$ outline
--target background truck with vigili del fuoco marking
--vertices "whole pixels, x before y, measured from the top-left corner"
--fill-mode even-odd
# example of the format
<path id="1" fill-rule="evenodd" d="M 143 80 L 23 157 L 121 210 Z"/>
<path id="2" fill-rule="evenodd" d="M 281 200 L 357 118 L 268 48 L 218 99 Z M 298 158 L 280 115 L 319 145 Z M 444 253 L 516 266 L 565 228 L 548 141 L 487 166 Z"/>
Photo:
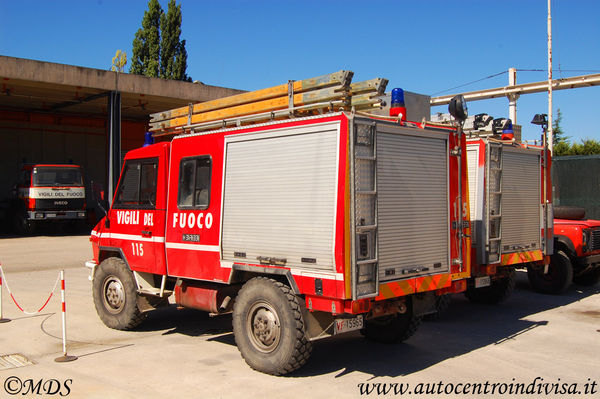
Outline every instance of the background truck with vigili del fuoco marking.
<path id="1" fill-rule="evenodd" d="M 452 275 L 469 271 L 469 224 L 457 210 L 468 208 L 466 177 L 465 140 L 460 130 L 448 125 L 406 122 L 397 96 L 393 98 L 394 117 L 377 116 L 362 112 L 380 105 L 385 79 L 351 83 L 352 72 L 340 72 L 155 114 L 151 124 L 155 137 L 174 137 L 127 153 L 113 203 L 105 218 L 93 229 L 91 237 L 94 259 L 86 264 L 90 268 L 96 311 L 107 326 L 118 329 L 133 329 L 142 321 L 146 311 L 166 304 L 169 296 L 174 295 L 176 304 L 217 314 L 231 313 L 236 343 L 245 361 L 255 370 L 278 375 L 294 371 L 308 360 L 314 339 L 359 329 L 369 338 L 383 342 L 398 342 L 413 335 L 423 315 L 435 311 L 436 294 L 453 286 Z M 465 117 L 466 109 L 460 99 L 454 102 L 454 111 Z"/>
<path id="2" fill-rule="evenodd" d="M 24 164 L 21 170 L 18 182 L 13 191 L 8 205 L 6 218 L 12 223 L 16 231 L 21 234 L 32 234 L 39 226 L 60 223 L 80 227 L 86 221 L 86 213 L 85 190 L 81 166 L 70 164 Z"/>

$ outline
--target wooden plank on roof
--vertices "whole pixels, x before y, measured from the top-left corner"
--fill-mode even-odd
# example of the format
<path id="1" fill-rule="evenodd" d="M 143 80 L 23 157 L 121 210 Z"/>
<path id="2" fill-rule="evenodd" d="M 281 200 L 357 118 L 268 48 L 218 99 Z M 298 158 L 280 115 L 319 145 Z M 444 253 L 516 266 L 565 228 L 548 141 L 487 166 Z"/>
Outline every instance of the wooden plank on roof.
<path id="1" fill-rule="evenodd" d="M 193 105 L 192 114 L 207 112 L 219 109 L 233 107 L 254 102 L 257 102 L 288 95 L 288 83 L 276 86 L 213 100 Z M 293 82 L 293 92 L 297 93 L 334 86 L 349 86 L 354 72 L 342 70 L 337 72 L 316 77 Z M 156 122 L 188 116 L 190 108 L 186 106 L 167 111 L 156 113 L 151 115 L 151 122 Z"/>
<path id="2" fill-rule="evenodd" d="M 187 114 L 184 116 L 163 121 L 150 123 L 150 130 L 154 131 L 163 129 L 167 130 L 182 126 L 218 120 L 283 109 L 289 107 L 289 99 L 286 92 L 286 97 L 281 97 L 239 105 L 191 115 L 191 119 Z M 293 102 L 295 106 L 299 106 L 342 99 L 346 99 L 347 93 L 342 86 L 337 86 L 319 90 L 315 90 L 293 95 Z"/>

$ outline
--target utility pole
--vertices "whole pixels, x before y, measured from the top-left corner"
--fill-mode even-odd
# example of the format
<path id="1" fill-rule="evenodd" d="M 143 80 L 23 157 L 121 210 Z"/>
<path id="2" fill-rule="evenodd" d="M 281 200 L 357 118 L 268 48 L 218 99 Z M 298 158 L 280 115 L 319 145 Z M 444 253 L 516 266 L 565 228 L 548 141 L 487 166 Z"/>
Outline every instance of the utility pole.
<path id="1" fill-rule="evenodd" d="M 546 139 L 550 153 L 553 154 L 553 115 L 552 110 L 553 106 L 552 99 L 552 56 L 552 42 L 551 19 L 551 0 L 548 0 L 548 67 L 548 128 L 546 134 Z"/>
<path id="2" fill-rule="evenodd" d="M 519 93 L 511 93 L 507 95 L 509 102 L 509 117 L 514 125 L 518 124 L 517 123 L 517 100 L 519 97 Z M 509 68 L 508 72 L 509 78 L 509 86 L 516 86 L 516 68 Z"/>

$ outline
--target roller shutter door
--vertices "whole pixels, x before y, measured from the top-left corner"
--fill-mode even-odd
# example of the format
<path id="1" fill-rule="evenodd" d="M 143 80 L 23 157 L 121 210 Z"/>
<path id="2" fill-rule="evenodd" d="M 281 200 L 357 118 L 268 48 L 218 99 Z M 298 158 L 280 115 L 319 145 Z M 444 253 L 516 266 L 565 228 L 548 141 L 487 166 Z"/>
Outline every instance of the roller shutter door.
<path id="1" fill-rule="evenodd" d="M 285 259 L 288 266 L 325 270 L 335 270 L 333 257 L 335 212 L 336 207 L 338 123 L 304 129 L 300 134 L 227 142 L 226 147 L 222 240 L 223 259 L 255 263 L 259 257 L 267 257 Z"/>
<path id="2" fill-rule="evenodd" d="M 447 271 L 449 267 L 448 163 L 447 139 L 378 132 L 377 139 L 378 238 L 379 280 L 384 281 L 407 277 L 413 275 L 437 273 Z"/>
<path id="3" fill-rule="evenodd" d="M 505 148 L 503 152 L 502 193 L 502 244 L 501 249 L 503 253 L 513 252 L 520 249 L 541 249 L 540 238 L 540 157 L 539 152 L 532 152 L 516 151 Z"/>

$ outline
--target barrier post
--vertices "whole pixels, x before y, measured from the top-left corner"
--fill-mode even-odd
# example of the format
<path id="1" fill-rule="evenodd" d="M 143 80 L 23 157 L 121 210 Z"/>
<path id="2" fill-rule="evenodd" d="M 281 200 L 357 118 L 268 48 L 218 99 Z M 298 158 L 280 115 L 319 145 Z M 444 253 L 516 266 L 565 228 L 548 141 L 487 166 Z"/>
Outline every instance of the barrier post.
<path id="1" fill-rule="evenodd" d="M 60 274 L 61 286 L 61 295 L 62 313 L 61 311 L 62 317 L 62 332 L 63 356 L 56 358 L 54 362 L 68 362 L 76 360 L 77 358 L 76 356 L 68 355 L 66 345 L 67 338 L 66 337 L 66 310 L 65 291 L 65 287 L 64 270 L 61 270 Z"/>
<path id="2" fill-rule="evenodd" d="M 3 317 L 2 292 L 2 281 L 3 273 L 1 263 L 0 265 L 0 323 L 5 323 L 10 321 L 12 320 Z"/>

